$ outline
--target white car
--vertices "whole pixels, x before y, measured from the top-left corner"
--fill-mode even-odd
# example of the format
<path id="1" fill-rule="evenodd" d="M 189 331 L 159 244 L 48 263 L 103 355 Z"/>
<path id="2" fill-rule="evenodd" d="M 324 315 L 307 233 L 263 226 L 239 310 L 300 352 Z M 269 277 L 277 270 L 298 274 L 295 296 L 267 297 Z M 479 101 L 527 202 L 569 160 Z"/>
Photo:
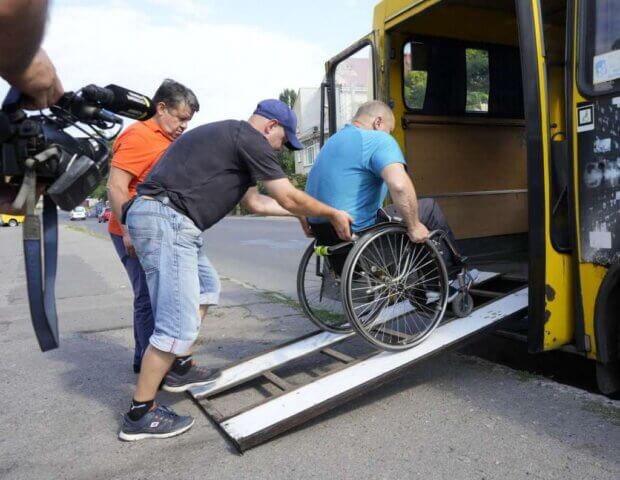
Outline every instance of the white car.
<path id="1" fill-rule="evenodd" d="M 83 220 L 85 221 L 87 217 L 86 213 L 86 209 L 83 207 L 76 207 L 75 209 L 71 210 L 70 215 L 70 217 L 69 217 L 71 221 L 79 220 Z"/>

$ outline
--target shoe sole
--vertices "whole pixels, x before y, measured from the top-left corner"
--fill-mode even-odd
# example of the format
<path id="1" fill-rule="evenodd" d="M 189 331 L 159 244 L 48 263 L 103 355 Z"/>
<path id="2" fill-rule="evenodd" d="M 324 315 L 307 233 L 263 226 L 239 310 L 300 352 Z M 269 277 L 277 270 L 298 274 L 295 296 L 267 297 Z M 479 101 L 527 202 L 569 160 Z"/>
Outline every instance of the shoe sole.
<path id="1" fill-rule="evenodd" d="M 165 383 L 161 386 L 162 390 L 169 392 L 176 393 L 184 392 L 193 387 L 198 386 L 203 386 L 216 382 L 219 377 L 214 379 L 206 381 L 196 382 L 182 385 L 178 386 L 169 385 Z"/>
<path id="2" fill-rule="evenodd" d="M 193 425 L 195 420 L 191 420 L 193 421 L 187 426 L 179 430 L 173 432 L 157 434 L 149 433 L 130 434 L 126 433 L 121 430 L 118 436 L 120 440 L 129 442 L 133 441 L 137 441 L 145 439 L 160 439 L 169 438 L 180 435 L 184 433 L 190 429 Z"/>

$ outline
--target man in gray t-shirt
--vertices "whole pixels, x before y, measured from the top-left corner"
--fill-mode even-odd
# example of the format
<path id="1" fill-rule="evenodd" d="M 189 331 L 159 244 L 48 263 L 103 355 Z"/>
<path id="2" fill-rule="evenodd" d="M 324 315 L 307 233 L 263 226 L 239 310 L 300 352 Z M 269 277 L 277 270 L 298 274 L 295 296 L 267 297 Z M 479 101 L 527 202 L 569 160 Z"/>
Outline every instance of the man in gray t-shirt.
<path id="1" fill-rule="evenodd" d="M 119 439 L 131 441 L 147 438 L 166 438 L 180 434 L 192 427 L 193 419 L 188 416 L 179 416 L 167 407 L 157 406 L 154 401 L 159 384 L 166 391 L 179 392 L 215 381 L 216 371 L 195 367 L 191 355 L 191 348 L 196 338 L 208 305 L 218 304 L 220 283 L 217 274 L 202 251 L 201 233 L 216 223 L 240 202 L 251 212 L 264 215 L 296 215 L 307 232 L 306 216 L 327 217 L 342 240 L 351 240 L 350 225 L 352 218 L 345 212 L 331 208 L 292 186 L 279 165 L 274 153 L 285 145 L 293 150 L 302 148 L 295 134 L 297 119 L 288 106 L 279 100 L 266 100 L 259 103 L 254 113 L 247 122 L 231 120 L 204 125 L 185 134 L 174 142 L 138 189 L 138 196 L 126 213 L 126 225 L 146 276 L 154 317 L 155 329 L 143 358 L 135 394 L 129 411 L 124 417 Z M 262 181 L 270 196 L 258 194 L 256 181 Z"/>

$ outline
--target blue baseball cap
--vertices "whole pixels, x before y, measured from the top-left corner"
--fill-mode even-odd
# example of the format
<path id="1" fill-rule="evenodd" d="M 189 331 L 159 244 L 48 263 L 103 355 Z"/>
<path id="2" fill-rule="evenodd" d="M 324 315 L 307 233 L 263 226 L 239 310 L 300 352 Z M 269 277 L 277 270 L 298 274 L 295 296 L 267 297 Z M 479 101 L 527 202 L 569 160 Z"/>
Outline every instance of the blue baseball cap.
<path id="1" fill-rule="evenodd" d="M 291 110 L 287 104 L 279 100 L 273 99 L 268 99 L 260 102 L 254 112 L 255 115 L 259 115 L 270 120 L 277 120 L 280 125 L 284 128 L 287 140 L 286 145 L 290 150 L 299 150 L 303 149 L 303 146 L 296 136 L 297 120 L 295 113 Z"/>

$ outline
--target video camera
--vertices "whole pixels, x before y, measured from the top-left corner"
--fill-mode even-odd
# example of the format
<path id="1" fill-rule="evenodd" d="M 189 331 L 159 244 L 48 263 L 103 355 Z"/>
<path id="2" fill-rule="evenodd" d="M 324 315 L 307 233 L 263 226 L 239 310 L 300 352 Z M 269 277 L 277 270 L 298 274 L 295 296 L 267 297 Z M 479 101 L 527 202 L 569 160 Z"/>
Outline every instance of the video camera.
<path id="1" fill-rule="evenodd" d="M 121 131 L 123 120 L 117 115 L 138 120 L 149 119 L 155 112 L 155 107 L 148 97 L 115 85 L 109 85 L 104 88 L 90 85 L 75 92 L 66 92 L 49 111 L 28 115 L 19 107 L 21 93 L 12 88 L 4 100 L 0 114 L 0 177 L 8 178 L 11 185 L 20 187 L 12 206 L 17 210 L 25 206 L 26 214 L 23 231 L 28 293 L 32 322 L 42 351 L 58 347 L 58 331 L 54 290 L 57 255 L 57 206 L 64 210 L 70 210 L 81 204 L 108 173 L 112 142 Z M 45 269 L 41 263 L 41 221 L 35 213 L 37 183 L 45 187 L 43 218 Z"/>
<path id="2" fill-rule="evenodd" d="M 48 186 L 46 194 L 63 210 L 70 210 L 79 205 L 93 191 L 109 170 L 110 143 L 120 131 L 124 121 L 114 113 L 130 118 L 142 120 L 154 115 L 154 108 L 149 98 L 139 94 L 114 85 L 104 88 L 90 85 L 77 92 L 65 93 L 58 103 L 50 108 L 50 113 L 27 116 L 19 107 L 19 92 L 11 90 L 4 101 L 0 121 L 0 175 L 11 177 L 11 182 L 21 184 L 22 188 L 14 204 L 15 208 L 21 208 L 34 174 L 39 182 Z M 85 135 L 78 137 L 65 131 L 71 127 Z M 103 131 L 117 128 L 112 136 L 106 136 Z"/>

